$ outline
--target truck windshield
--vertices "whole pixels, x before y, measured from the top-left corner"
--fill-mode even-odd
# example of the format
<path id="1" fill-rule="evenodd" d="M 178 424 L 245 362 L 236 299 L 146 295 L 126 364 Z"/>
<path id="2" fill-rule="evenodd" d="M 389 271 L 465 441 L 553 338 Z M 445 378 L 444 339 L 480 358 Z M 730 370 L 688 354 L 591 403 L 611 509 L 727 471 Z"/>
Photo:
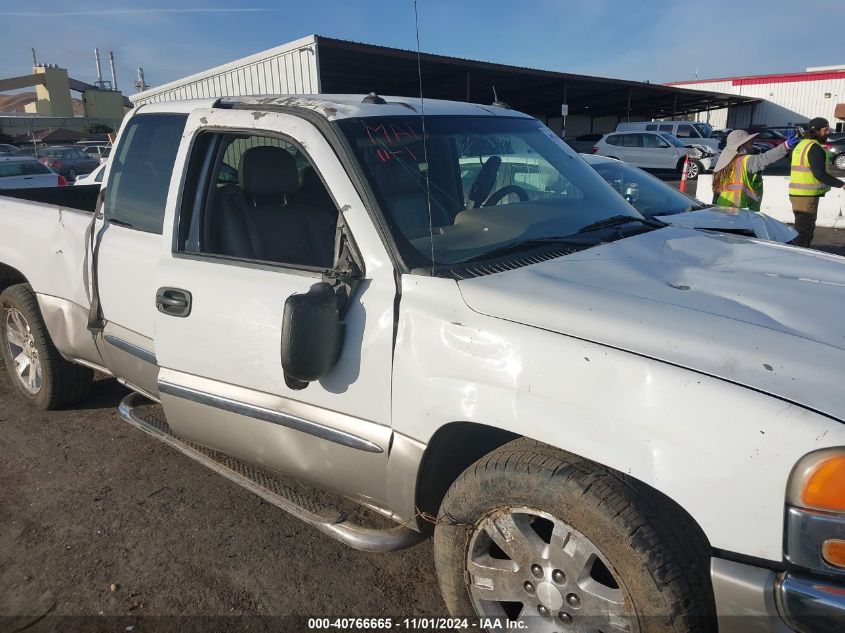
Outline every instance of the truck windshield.
<path id="1" fill-rule="evenodd" d="M 486 253 L 500 253 L 507 245 L 573 235 L 584 227 L 614 216 L 642 217 L 553 132 L 534 119 L 502 117 L 433 116 L 425 118 L 427 141 L 424 148 L 421 118 L 417 117 L 385 117 L 341 120 L 337 123 L 347 138 L 379 202 L 399 250 L 409 266 L 444 265 L 484 258 Z"/>

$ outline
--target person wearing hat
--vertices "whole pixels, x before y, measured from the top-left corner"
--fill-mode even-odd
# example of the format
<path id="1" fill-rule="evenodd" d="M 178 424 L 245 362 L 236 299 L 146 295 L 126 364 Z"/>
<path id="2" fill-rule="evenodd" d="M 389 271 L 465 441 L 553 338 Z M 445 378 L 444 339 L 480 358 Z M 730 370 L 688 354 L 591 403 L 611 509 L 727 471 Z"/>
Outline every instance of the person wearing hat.
<path id="1" fill-rule="evenodd" d="M 789 194 L 795 220 L 795 228 L 799 234 L 792 243 L 807 247 L 812 243 L 818 212 L 819 200 L 832 188 L 845 188 L 844 182 L 828 174 L 826 169 L 829 158 L 822 145 L 827 139 L 829 132 L 829 122 L 820 116 L 810 120 L 802 139 L 793 152 L 790 177 Z"/>
<path id="2" fill-rule="evenodd" d="M 763 192 L 762 172 L 769 165 L 787 156 L 790 150 L 798 144 L 800 139 L 795 134 L 791 134 L 786 141 L 761 154 L 749 154 L 754 138 L 759 134 L 753 134 L 743 130 L 734 130 L 727 137 L 725 147 L 721 153 L 714 168 L 712 183 L 714 197 L 713 204 L 721 207 L 746 208 L 756 211 L 760 211 Z"/>

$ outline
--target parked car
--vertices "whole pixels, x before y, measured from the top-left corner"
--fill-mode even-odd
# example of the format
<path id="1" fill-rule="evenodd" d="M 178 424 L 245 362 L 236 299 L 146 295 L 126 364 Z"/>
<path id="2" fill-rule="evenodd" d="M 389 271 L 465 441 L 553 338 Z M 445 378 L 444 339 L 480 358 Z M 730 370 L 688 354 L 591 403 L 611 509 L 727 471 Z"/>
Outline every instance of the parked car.
<path id="1" fill-rule="evenodd" d="M 116 376 L 133 391 L 119 404 L 121 418 L 345 544 L 367 551 L 396 551 L 434 535 L 433 559 L 446 607 L 457 619 L 477 613 L 488 630 L 652 630 L 685 632 L 756 621 L 774 629 L 807 622 L 833 632 L 845 616 L 845 557 L 838 544 L 845 531 L 845 400 L 842 396 L 842 306 L 845 301 L 845 259 L 782 244 L 665 225 L 642 216 L 553 132 L 532 117 L 505 108 L 426 100 L 424 129 L 420 99 L 302 95 L 161 102 L 136 109 L 125 118 L 108 166 L 103 214 L 93 215 L 95 189 L 82 205 L 83 187 L 53 204 L 0 197 L 0 348 L 14 393 L 36 409 L 67 407 L 90 391 L 95 370 Z M 362 523 L 355 503 L 381 514 L 388 526 Z M 482 165 L 466 185 L 458 175 L 470 162 Z M 218 181 L 223 164 L 238 172 L 238 182 Z"/>
<path id="2" fill-rule="evenodd" d="M 53 146 L 39 149 L 36 154 L 37 158 L 44 164 L 72 181 L 79 175 L 87 174 L 94 170 L 100 164 L 100 160 L 87 154 L 80 148 L 64 146 Z"/>
<path id="3" fill-rule="evenodd" d="M 671 225 L 755 237 L 762 239 L 786 243 L 792 242 L 798 233 L 794 228 L 764 214 L 744 209 L 728 209 L 703 202 L 679 191 L 665 182 L 644 171 L 619 160 L 595 155 L 583 155 L 586 161 L 621 195 L 645 217 L 658 219 Z"/>
<path id="4" fill-rule="evenodd" d="M 591 133 L 573 137 L 564 137 L 564 141 L 566 142 L 579 153 L 590 152 L 593 146 L 602 138 L 603 134 L 597 133 Z"/>
<path id="5" fill-rule="evenodd" d="M 8 144 L 0 144 L 0 156 L 5 155 L 14 155 L 18 154 L 18 149 L 16 146 Z"/>
<path id="6" fill-rule="evenodd" d="M 101 165 L 106 162 L 111 151 L 111 146 L 107 145 L 86 145 L 83 150 L 87 154 L 92 157 L 97 158 Z"/>
<path id="7" fill-rule="evenodd" d="M 34 158 L 21 156 L 0 155 L 0 189 L 16 189 L 64 186 L 68 184 L 67 180 L 62 176 L 54 172 Z"/>
<path id="8" fill-rule="evenodd" d="M 104 176 L 107 163 L 107 158 L 105 162 L 101 163 L 94 171 L 86 175 L 77 177 L 73 184 L 79 186 L 101 184 Z"/>
<path id="9" fill-rule="evenodd" d="M 660 170 L 682 171 L 686 157 L 692 150 L 667 133 L 645 132 L 614 132 L 603 136 L 592 148 L 592 153 L 619 159 L 641 168 Z M 687 177 L 695 180 L 698 175 L 707 169 L 703 161 L 707 159 L 707 164 L 712 170 L 713 156 L 690 158 Z"/>
<path id="10" fill-rule="evenodd" d="M 830 158 L 831 163 L 834 168 L 841 171 L 845 171 L 845 133 L 830 133 L 824 147 Z"/>
<path id="11" fill-rule="evenodd" d="M 686 146 L 699 145 L 709 147 L 714 150 L 720 149 L 718 139 L 711 138 L 713 128 L 707 123 L 687 121 L 653 121 L 649 122 L 621 122 L 617 124 L 616 131 L 635 131 L 664 132 L 672 135 L 677 138 Z"/>

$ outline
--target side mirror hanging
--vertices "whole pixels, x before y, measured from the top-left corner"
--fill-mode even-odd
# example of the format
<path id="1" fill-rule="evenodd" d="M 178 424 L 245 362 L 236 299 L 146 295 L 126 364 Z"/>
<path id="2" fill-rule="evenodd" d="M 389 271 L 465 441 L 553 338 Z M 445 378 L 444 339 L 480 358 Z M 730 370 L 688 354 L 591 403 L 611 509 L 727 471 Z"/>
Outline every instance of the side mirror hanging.
<path id="1" fill-rule="evenodd" d="M 341 350 L 343 335 L 338 297 L 334 289 L 329 283 L 321 282 L 312 286 L 307 293 L 290 296 L 285 303 L 281 336 L 281 361 L 286 384 L 292 389 L 304 389 L 309 383 L 320 379 L 336 364 Z"/>

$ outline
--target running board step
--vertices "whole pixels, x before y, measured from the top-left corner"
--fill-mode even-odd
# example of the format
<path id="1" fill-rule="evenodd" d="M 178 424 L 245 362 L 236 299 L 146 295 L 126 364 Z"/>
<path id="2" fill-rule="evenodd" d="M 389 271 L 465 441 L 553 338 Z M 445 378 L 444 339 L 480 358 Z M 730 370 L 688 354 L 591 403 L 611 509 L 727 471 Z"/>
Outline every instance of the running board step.
<path id="1" fill-rule="evenodd" d="M 349 516 L 362 507 L 332 493 L 311 487 L 301 481 L 285 477 L 274 472 L 245 462 L 213 450 L 178 438 L 169 427 L 159 405 L 136 393 L 132 393 L 122 400 L 119 406 L 119 414 L 123 420 L 252 492 L 260 497 L 344 544 L 358 550 L 378 552 L 396 551 L 416 545 L 426 538 L 423 534 L 401 525 L 384 528 L 369 527 L 352 521 Z"/>

